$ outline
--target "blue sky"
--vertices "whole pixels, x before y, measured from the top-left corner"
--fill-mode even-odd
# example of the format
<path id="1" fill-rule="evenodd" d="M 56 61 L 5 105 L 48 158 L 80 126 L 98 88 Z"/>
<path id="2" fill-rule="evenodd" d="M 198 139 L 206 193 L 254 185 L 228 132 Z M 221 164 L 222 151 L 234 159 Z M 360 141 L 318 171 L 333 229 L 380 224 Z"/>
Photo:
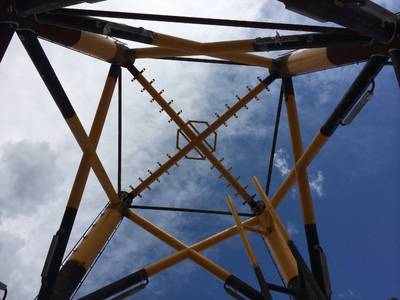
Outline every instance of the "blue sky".
<path id="1" fill-rule="evenodd" d="M 400 210 L 397 180 L 400 168 L 397 128 L 400 124 L 398 87 L 392 69 L 386 66 L 376 80 L 375 95 L 351 125 L 338 129 L 309 169 L 310 179 L 314 184 L 313 194 L 321 243 L 328 256 L 334 299 L 387 299 L 392 296 L 400 297 L 399 220 Z M 0 199 L 4 206 L 0 214 L 0 259 L 6 263 L 0 271 L 0 280 L 10 285 L 10 299 L 33 298 L 37 290 L 40 272 L 51 236 L 56 231 L 81 154 L 18 40 L 14 38 L 11 46 L 12 52 L 6 55 L 0 68 L 2 94 L 13 101 L 0 115 L 0 181 L 0 186 L 4 192 Z M 235 94 L 245 95 L 247 85 L 256 85 L 258 76 L 266 76 L 265 70 L 257 68 L 199 65 L 185 63 L 138 61 L 138 67 L 147 67 L 145 75 L 148 79 L 155 78 L 157 89 L 164 88 L 166 97 L 174 99 L 175 108 L 183 110 L 182 118 L 214 121 L 214 112 L 224 112 L 224 103 L 233 104 Z M 154 169 L 157 161 L 164 161 L 167 153 L 174 153 L 175 126 L 167 123 L 169 117 L 158 114 L 158 106 L 148 103 L 149 97 L 141 93 L 137 83 L 131 84 L 129 75 L 124 72 L 124 128 L 123 187 L 138 184 L 137 177 L 145 177 L 147 168 Z M 234 175 L 240 175 L 242 183 L 255 192 L 249 176 L 257 175 L 261 182 L 265 181 L 279 87 L 275 82 L 269 92 L 263 92 L 260 102 L 253 102 L 229 123 L 229 127 L 218 130 L 217 157 L 225 157 L 226 166 L 232 166 Z M 139 204 L 228 209 L 224 196 L 234 194 L 210 167 L 209 162 L 183 161 L 179 169 L 174 169 L 135 202 Z M 83 294 L 174 252 L 126 219 L 81 289 Z M 294 81 L 304 144 L 307 145 L 331 112 L 361 68 L 363 64 L 295 77 Z M 88 131 L 108 68 L 105 64 L 47 43 L 43 43 L 54 66 L 83 123 Z M 228 299 L 220 282 L 191 262 L 185 262 L 151 279 L 148 287 L 138 295 L 138 299 Z M 276 1 L 261 4 L 254 0 L 247 6 L 237 1 L 231 3 L 232 11 L 225 11 L 228 1 L 222 2 L 209 11 L 199 5 L 194 7 L 179 1 L 160 7 L 153 2 L 139 3 L 137 7 L 127 5 L 126 11 L 160 12 L 203 16 L 299 22 L 311 22 L 289 12 L 282 12 L 282 6 Z M 233 218 L 154 212 L 139 212 L 189 245 L 232 225 Z M 207 256 L 241 278 L 257 286 L 240 239 L 236 237 L 206 252 Z M 268 35 L 272 32 L 220 28 L 210 33 L 209 27 L 162 25 L 137 21 L 140 26 L 206 41 Z M 76 240 L 107 200 L 93 175 L 91 175 L 70 243 Z M 295 241 L 306 257 L 305 242 L 297 191 L 288 194 L 278 211 L 284 221 L 291 229 Z M 100 156 L 115 182 L 116 158 L 116 107 L 114 102 L 99 147 Z M 278 147 L 278 155 L 271 188 L 272 194 L 282 182 L 286 167 L 292 168 L 290 139 L 283 108 Z M 279 279 L 260 238 L 250 233 L 251 240 L 268 281 L 279 283 Z M 400 10 L 398 2 L 380 2 L 395 11 Z M 104 8 L 119 9 L 118 1 L 109 1 Z M 240 211 L 248 210 L 236 196 L 235 202 Z M 29 280 L 22 290 L 16 287 Z M 37 118 L 32 118 L 31 111 L 37 112 Z M 26 90 L 19 88 L 21 83 L 26 84 Z M 10 258 L 18 264 L 9 265 Z"/>

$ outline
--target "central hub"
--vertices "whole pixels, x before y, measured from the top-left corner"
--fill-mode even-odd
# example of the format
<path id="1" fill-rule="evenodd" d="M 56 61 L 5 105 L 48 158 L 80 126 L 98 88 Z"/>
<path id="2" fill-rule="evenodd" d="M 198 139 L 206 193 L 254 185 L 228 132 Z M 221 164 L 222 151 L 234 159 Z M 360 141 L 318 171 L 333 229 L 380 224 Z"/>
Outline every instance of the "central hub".
<path id="1" fill-rule="evenodd" d="M 205 129 L 209 127 L 209 123 L 205 121 L 188 120 L 186 124 L 197 134 L 195 135 L 200 135 Z M 189 137 L 181 129 L 177 129 L 176 147 L 179 151 L 186 146 L 190 141 Z M 217 133 L 214 132 L 201 142 L 212 152 L 216 152 Z M 205 160 L 206 158 L 204 154 L 197 148 L 195 148 L 186 155 L 185 156 L 186 159 L 199 160 Z"/>

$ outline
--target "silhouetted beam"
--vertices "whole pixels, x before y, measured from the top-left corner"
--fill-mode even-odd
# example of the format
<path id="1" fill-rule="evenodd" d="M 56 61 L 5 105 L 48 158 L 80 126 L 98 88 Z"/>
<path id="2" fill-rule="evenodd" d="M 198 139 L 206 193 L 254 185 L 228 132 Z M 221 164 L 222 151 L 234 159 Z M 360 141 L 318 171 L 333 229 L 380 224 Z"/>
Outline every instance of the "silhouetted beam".
<path id="1" fill-rule="evenodd" d="M 176 61 L 189 62 L 194 62 L 205 63 L 216 64 L 229 65 L 246 66 L 250 66 L 255 67 L 253 66 L 248 64 L 232 62 L 232 61 L 216 59 L 204 59 L 198 58 L 178 57 L 160 57 L 162 58 L 157 58 L 155 59 L 166 60 Z"/>
<path id="2" fill-rule="evenodd" d="M 123 12 L 79 9 L 59 9 L 55 13 L 67 14 L 79 16 L 86 16 L 101 17 L 125 19 L 141 20 L 180 23 L 205 25 L 222 26 L 248 28 L 269 29 L 295 31 L 321 32 L 349 32 L 347 29 L 321 26 L 307 25 L 266 22 L 224 19 L 206 18 L 198 17 L 178 16 L 166 15 Z"/>
<path id="3" fill-rule="evenodd" d="M 27 16 L 43 12 L 49 11 L 55 9 L 78 4 L 83 3 L 94 3 L 103 1 L 105 0 L 89 0 L 85 1 L 79 0 L 28 0 L 30 1 L 24 0 L 15 0 L 15 8 L 18 14 L 22 16 Z"/>
<path id="4" fill-rule="evenodd" d="M 315 19 L 319 21 L 326 22 L 330 21 L 348 28 L 352 30 L 374 38 L 382 42 L 386 43 L 394 39 L 398 35 L 397 16 L 393 13 L 378 5 L 371 1 L 367 0 L 352 1 L 346 0 L 278 0 L 285 4 L 286 8 Z"/>
<path id="5" fill-rule="evenodd" d="M 389 52 L 392 62 L 393 67 L 398 81 L 400 87 L 400 48 L 398 49 L 391 49 Z"/>
<path id="6" fill-rule="evenodd" d="M 400 41 L 396 40 L 389 44 L 385 44 L 375 43 L 371 45 L 365 46 L 328 47 L 326 48 L 306 49 L 292 52 L 275 60 L 271 70 L 281 75 L 295 75 L 308 73 L 355 63 L 366 61 L 371 56 L 377 54 L 387 55 L 389 49 L 400 49 Z"/>
<path id="7" fill-rule="evenodd" d="M 310 48 L 333 47 L 357 45 L 359 46 L 363 45 L 367 45 L 371 43 L 372 39 L 366 36 L 353 35 L 349 34 L 322 34 L 319 33 L 315 34 L 304 34 L 281 36 L 277 35 L 272 37 L 256 38 L 253 45 L 255 52 L 264 51 L 288 50 Z"/>
<path id="8" fill-rule="evenodd" d="M 206 214 L 227 215 L 232 215 L 231 212 L 227 211 L 216 210 L 196 209 L 186 208 L 168 207 L 158 206 L 130 205 L 129 208 L 139 209 L 150 210 L 167 211 L 180 212 L 199 213 Z M 254 216 L 254 214 L 250 213 L 239 213 L 239 216 L 243 216 L 250 217 Z"/>
<path id="9" fill-rule="evenodd" d="M 14 33 L 14 29 L 9 26 L 11 25 L 7 24 L 0 24 L 0 62 L 1 62 L 8 47 Z"/>

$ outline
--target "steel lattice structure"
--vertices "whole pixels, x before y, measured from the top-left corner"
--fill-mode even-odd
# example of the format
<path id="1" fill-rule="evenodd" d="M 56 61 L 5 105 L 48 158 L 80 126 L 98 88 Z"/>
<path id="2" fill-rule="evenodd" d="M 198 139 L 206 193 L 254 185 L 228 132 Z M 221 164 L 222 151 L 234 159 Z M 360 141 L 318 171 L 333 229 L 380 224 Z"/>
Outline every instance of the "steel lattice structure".
<path id="1" fill-rule="evenodd" d="M 82 157 L 59 230 L 53 238 L 42 273 L 42 285 L 37 299 L 70 299 L 124 217 L 129 219 L 177 251 L 176 252 L 90 294 L 80 299 L 122 299 L 130 296 L 146 286 L 150 278 L 184 260 L 191 260 L 222 281 L 228 294 L 237 299 L 273 299 L 271 291 L 289 294 L 296 299 L 331 299 L 331 290 L 327 261 L 319 241 L 307 172 L 307 168 L 327 142 L 339 125 L 349 123 L 367 102 L 373 90 L 374 79 L 390 58 L 400 84 L 400 22 L 398 16 L 368 0 L 280 0 L 287 8 L 323 22 L 330 21 L 343 27 L 332 27 L 185 17 L 63 8 L 78 3 L 100 1 L 62 0 L 0 0 L 0 58 L 2 58 L 14 33 L 18 35 L 83 152 Z M 121 75 L 121 68 L 126 69 L 160 107 L 178 127 L 177 152 L 162 163 L 158 162 L 158 169 L 153 171 L 129 192 L 121 190 L 120 171 L 117 191 L 113 186 L 96 151 L 112 96 Z M 182 159 L 189 158 L 192 151 L 198 154 L 198 159 L 207 159 L 250 208 L 253 213 L 241 215 L 249 217 L 242 222 L 230 196 L 226 198 L 232 212 L 191 210 L 198 212 L 232 214 L 236 225 L 226 229 L 192 245 L 187 245 L 143 217 L 136 210 L 140 208 L 180 210 L 171 208 L 134 206 L 132 201 Z M 285 103 L 295 165 L 272 198 L 256 177 L 252 179 L 258 195 L 250 195 L 246 188 L 214 154 L 215 146 L 209 139 L 231 118 L 253 100 L 273 82 L 281 80 L 280 104 Z M 242 97 L 237 96 L 237 101 L 211 123 L 183 119 L 171 105 L 135 65 L 135 60 L 144 58 L 182 60 L 197 62 L 259 66 L 269 70 L 270 75 L 262 79 Z M 110 63 L 110 69 L 90 132 L 86 133 L 40 44 L 38 37 Z M 303 74 L 355 63 L 368 61 L 307 148 L 303 148 L 292 77 Z M 101 17 L 258 28 L 293 30 L 311 33 L 206 43 L 199 42 L 105 20 Z M 94 171 L 109 200 L 108 204 L 62 266 L 62 261 L 90 170 Z M 234 235 L 240 235 L 259 284 L 259 288 L 254 288 L 201 253 Z M 310 268 L 305 262 L 276 211 L 284 197 L 296 183 L 298 187 L 310 260 Z M 247 231 L 254 232 L 264 237 L 286 286 L 279 286 L 266 282 L 248 238 Z M 254 53 L 277 50 L 296 50 L 277 59 L 268 58 Z M 109 37 L 128 40 L 154 46 L 132 49 Z M 210 59 L 190 58 L 199 55 L 211 57 Z M 202 123 L 205 129 L 200 131 L 195 123 Z M 179 144 L 179 138 L 187 141 L 184 146 Z M 117 88 L 121 91 L 121 79 Z"/>

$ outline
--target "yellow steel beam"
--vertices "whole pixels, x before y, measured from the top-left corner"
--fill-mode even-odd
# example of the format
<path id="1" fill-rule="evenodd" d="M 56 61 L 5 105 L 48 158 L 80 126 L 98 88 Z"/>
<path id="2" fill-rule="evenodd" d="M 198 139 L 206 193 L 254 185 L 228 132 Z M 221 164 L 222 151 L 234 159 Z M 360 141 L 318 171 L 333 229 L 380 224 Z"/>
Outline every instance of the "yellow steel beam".
<path id="1" fill-rule="evenodd" d="M 68 299 L 72 294 L 102 249 L 121 220 L 123 216 L 121 212 L 120 206 L 115 206 L 109 204 L 102 215 L 83 239 L 63 266 L 58 274 L 53 294 L 51 299 Z"/>
<path id="2" fill-rule="evenodd" d="M 252 176 L 252 180 L 265 206 L 266 211 L 268 220 L 269 219 L 274 220 L 276 226 L 278 226 L 278 229 L 284 238 L 286 242 L 290 240 L 291 240 L 291 238 L 285 227 L 276 212 L 264 190 L 257 178 L 258 177 Z"/>
<path id="3" fill-rule="evenodd" d="M 121 202 L 99 158 L 97 154 L 94 146 L 89 138 L 86 133 L 77 115 L 75 113 L 72 117 L 65 119 L 75 138 L 84 153 L 89 157 L 91 166 L 99 181 L 108 198 L 113 204 L 117 204 Z"/>
<path id="4" fill-rule="evenodd" d="M 133 211 L 129 209 L 126 209 L 124 213 L 127 218 L 139 226 L 171 247 L 177 250 L 183 250 L 187 248 L 187 246 L 182 242 L 177 239 L 168 233 L 156 226 L 152 223 L 143 217 Z"/>
<path id="5" fill-rule="evenodd" d="M 82 241 L 75 251 L 71 256 L 68 261 L 76 261 L 87 269 L 91 264 L 98 254 L 103 247 L 107 240 L 118 224 L 122 219 L 122 215 L 120 207 L 115 207 L 109 204 L 103 214 L 88 233 Z"/>
<path id="6" fill-rule="evenodd" d="M 297 111 L 292 81 L 291 78 L 284 78 L 283 81 L 285 92 L 285 101 L 290 134 L 294 160 L 294 163 L 298 161 L 303 153 L 303 146 L 300 128 L 300 124 Z M 295 170 L 297 185 L 298 185 L 301 202 L 301 206 L 303 214 L 303 219 L 305 224 L 315 224 L 315 216 L 313 208 L 311 192 L 306 168 L 296 168 Z"/>
<path id="7" fill-rule="evenodd" d="M 296 75 L 320 71 L 326 69 L 333 68 L 356 63 L 368 60 L 370 56 L 379 54 L 386 55 L 390 49 L 396 48 L 400 48 L 400 41 L 394 40 L 393 42 L 386 44 L 373 43 L 372 45 L 364 46 L 357 46 L 335 47 L 326 48 L 304 49 L 298 50 L 283 56 L 273 62 L 272 71 L 284 76 Z"/>
<path id="8" fill-rule="evenodd" d="M 148 276 L 152 276 L 180 262 L 185 259 L 189 258 L 211 273 L 215 276 L 225 282 L 231 274 L 201 254 L 194 247 L 190 247 L 185 244 L 144 218 L 132 211 L 127 209 L 125 212 L 125 216 L 132 221 L 168 245 L 179 251 L 162 260 L 145 267 Z"/>
<path id="9" fill-rule="evenodd" d="M 227 280 L 231 275 L 231 273 L 227 271 L 223 268 L 212 261 L 198 252 L 193 249 L 189 248 L 189 258 L 196 263 L 212 274 L 217 278 L 224 282 L 228 281 Z"/>
<path id="10" fill-rule="evenodd" d="M 330 285 L 326 283 L 330 281 L 327 275 L 327 269 L 324 269 L 321 262 L 323 255 L 319 241 L 318 232 L 316 224 L 316 220 L 314 212 L 312 198 L 307 171 L 307 168 L 295 168 L 295 174 L 301 202 L 301 206 L 306 237 L 311 266 L 313 274 L 320 287 L 325 291 L 330 291 Z M 303 153 L 303 146 L 300 128 L 300 124 L 297 112 L 296 102 L 292 78 L 286 76 L 283 80 L 285 95 L 285 99 L 288 121 L 291 139 L 293 154 L 293 161 L 298 161 Z"/>
<path id="11" fill-rule="evenodd" d="M 89 173 L 90 169 L 90 158 L 87 154 L 83 154 L 69 197 L 61 223 L 59 229 L 54 237 L 50 249 L 53 249 L 54 256 L 50 257 L 45 264 L 47 271 L 42 274 L 42 286 L 39 293 L 39 298 L 49 293 L 53 289 L 60 266 L 70 235 L 80 204 Z M 91 129 L 89 137 L 95 148 L 97 147 L 107 114 L 119 72 L 121 67 L 115 65 L 111 65 L 103 90 Z"/>
<path id="12" fill-rule="evenodd" d="M 286 283 L 290 286 L 297 280 L 299 274 L 296 261 L 287 243 L 291 240 L 282 222 L 272 206 L 264 190 L 256 177 L 254 175 L 252 179 L 265 205 L 265 210 L 257 216 L 261 229 L 269 234 L 264 236 L 276 264 Z"/>
<path id="13" fill-rule="evenodd" d="M 195 250 L 200 252 L 210 248 L 224 241 L 237 234 L 238 230 L 237 226 L 233 226 L 213 235 L 203 240 L 192 245 L 191 248 Z M 252 217 L 242 222 L 243 227 L 244 226 L 253 226 L 258 224 L 258 221 L 256 217 Z"/>
<path id="14" fill-rule="evenodd" d="M 133 49 L 129 49 L 125 46 L 117 42 L 102 35 L 89 32 L 65 28 L 46 24 L 32 23 L 30 25 L 40 37 L 47 40 L 86 54 L 102 60 L 114 63 L 124 64 L 128 61 L 134 59 L 137 55 L 144 59 L 145 56 L 158 55 L 168 52 L 169 49 L 183 53 L 187 53 L 191 55 L 206 54 L 210 56 L 230 60 L 236 62 L 268 68 L 272 66 L 274 60 L 266 57 L 241 52 L 251 51 L 255 50 L 250 45 L 252 40 L 232 41 L 209 43 L 201 43 L 193 41 L 159 33 L 155 33 L 154 45 L 161 46 L 153 48 L 162 50 L 157 54 L 150 54 L 154 51 L 157 52 L 160 50 L 149 50 L 150 53 L 146 54 L 147 50 Z M 227 51 L 232 53 L 223 53 Z"/>
<path id="15" fill-rule="evenodd" d="M 128 56 L 127 47 L 119 43 L 114 40 L 102 35 L 88 32 L 54 26 L 55 25 L 40 24 L 35 22 L 30 24 L 40 38 L 80 52 L 98 59 L 112 63 L 121 64 L 125 63 L 130 57 Z"/>
<path id="16" fill-rule="evenodd" d="M 230 60 L 230 61 L 256 66 L 267 68 L 271 67 L 273 64 L 273 60 L 270 58 L 258 55 L 247 53 L 242 53 L 228 52 L 230 48 L 226 48 L 225 52 L 216 53 L 212 52 L 196 51 L 191 52 L 178 49 L 174 49 L 163 47 L 148 47 L 144 48 L 137 48 L 132 50 L 136 59 L 151 58 L 161 58 L 181 56 L 205 55 L 207 56 Z"/>
<path id="17" fill-rule="evenodd" d="M 154 262 L 150 264 L 145 267 L 146 273 L 149 277 L 154 276 L 159 273 L 167 269 L 176 265 L 189 258 L 189 250 L 191 249 L 186 248 L 184 249 L 176 252 L 158 261 Z"/>
<path id="18" fill-rule="evenodd" d="M 97 110 L 94 119 L 90 133 L 88 138 L 92 141 L 94 149 L 96 149 L 102 132 L 112 97 L 116 83 L 118 74 L 120 67 L 113 65 L 111 68 L 104 86 L 103 90 Z M 84 154 L 81 160 L 69 198 L 67 206 L 73 208 L 78 208 L 81 200 L 84 189 L 86 184 L 90 169 L 90 157 L 88 154 Z"/>
<path id="19" fill-rule="evenodd" d="M 200 54 L 216 53 L 231 52 L 250 52 L 254 51 L 254 39 L 238 40 L 226 41 L 203 43 L 194 41 L 156 32 L 154 32 L 155 36 L 153 44 L 165 48 L 182 50 L 190 53 L 199 55 Z"/>
<path id="20" fill-rule="evenodd" d="M 250 54 L 242 52 L 249 52 L 254 51 L 253 42 L 254 44 L 254 39 L 208 43 L 202 43 L 169 35 L 154 32 L 154 40 L 152 44 L 161 47 L 157 49 L 157 48 L 145 50 L 135 49 L 136 55 L 140 55 L 143 59 L 146 51 L 151 55 L 160 55 L 155 53 L 160 50 L 162 54 L 166 54 L 166 50 L 162 48 L 180 51 L 178 55 L 176 51 L 174 56 L 185 55 L 185 53 L 189 53 L 193 55 L 206 55 L 218 58 L 230 60 L 236 62 L 268 68 L 272 66 L 274 60 L 270 58 Z"/>
<path id="21" fill-rule="evenodd" d="M 303 169 L 309 166 L 309 165 L 319 152 L 325 144 L 330 137 L 325 136 L 318 132 L 312 141 L 295 164 L 294 168 L 291 170 L 272 198 L 271 199 L 271 203 L 274 208 L 276 208 L 296 181 L 296 169 Z"/>
<path id="22" fill-rule="evenodd" d="M 229 196 L 227 196 L 227 202 L 231 210 L 232 214 L 233 217 L 237 227 L 244 246 L 249 259 L 252 266 L 255 268 L 259 267 L 255 254 L 252 248 L 246 232 L 244 227 L 241 222 L 240 218 L 234 205 L 232 198 Z"/>

